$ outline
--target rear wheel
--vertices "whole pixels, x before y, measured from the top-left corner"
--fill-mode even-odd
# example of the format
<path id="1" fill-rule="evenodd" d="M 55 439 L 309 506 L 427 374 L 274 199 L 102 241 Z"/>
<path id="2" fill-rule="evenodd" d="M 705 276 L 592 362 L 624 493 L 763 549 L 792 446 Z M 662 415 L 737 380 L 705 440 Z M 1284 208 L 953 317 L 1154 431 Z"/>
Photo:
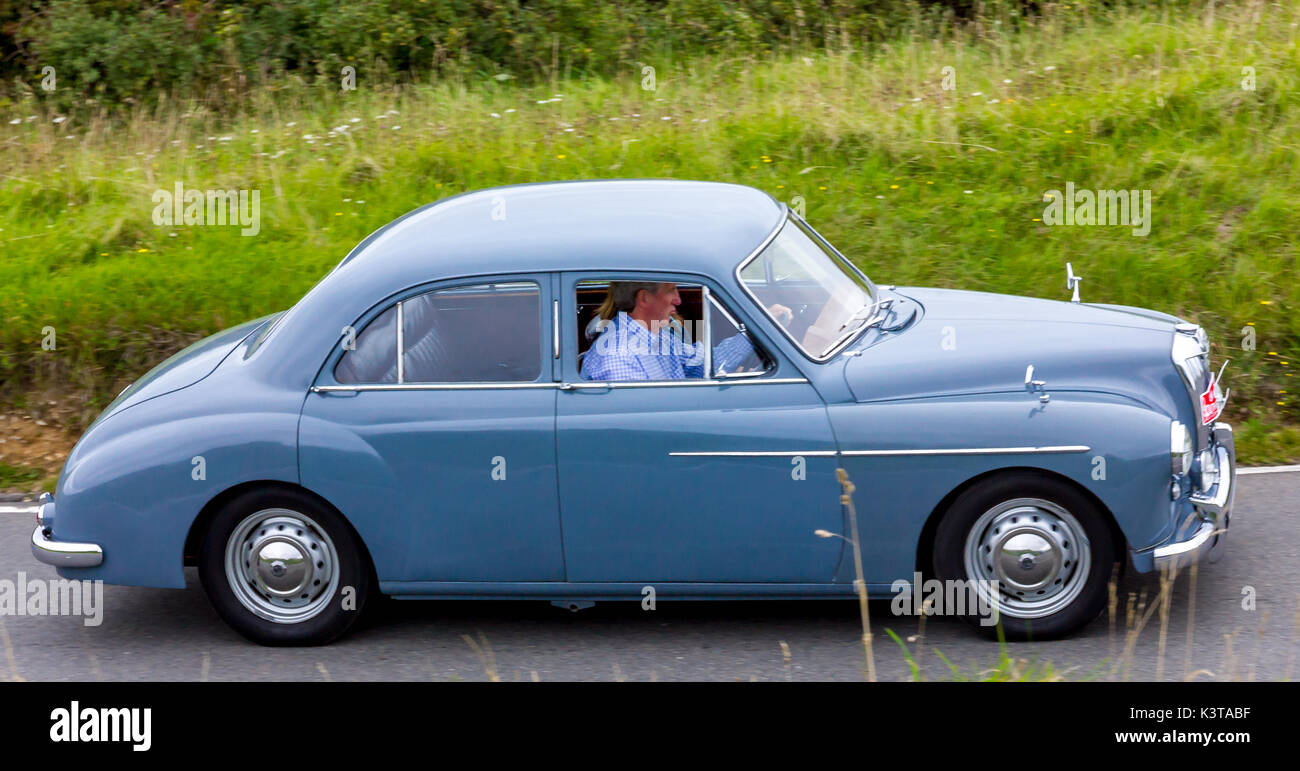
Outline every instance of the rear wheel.
<path id="1" fill-rule="evenodd" d="M 327 643 L 342 634 L 355 622 L 368 598 L 373 582 L 370 564 L 349 524 L 336 512 L 305 493 L 288 490 L 255 490 L 239 495 L 223 506 L 211 523 L 200 552 L 199 569 L 201 580 L 212 605 L 227 623 L 250 640 L 267 645 L 310 645 Z"/>
<path id="2" fill-rule="evenodd" d="M 1089 623 L 1104 607 L 1116 551 L 1104 514 L 1082 491 L 1051 477 L 1027 471 L 998 476 L 959 495 L 942 519 L 936 532 L 933 560 L 940 579 L 972 581 L 984 608 L 995 608 L 1008 640 L 1043 639 L 1066 635 Z M 997 628 L 974 614 L 965 617 L 991 636 Z"/>

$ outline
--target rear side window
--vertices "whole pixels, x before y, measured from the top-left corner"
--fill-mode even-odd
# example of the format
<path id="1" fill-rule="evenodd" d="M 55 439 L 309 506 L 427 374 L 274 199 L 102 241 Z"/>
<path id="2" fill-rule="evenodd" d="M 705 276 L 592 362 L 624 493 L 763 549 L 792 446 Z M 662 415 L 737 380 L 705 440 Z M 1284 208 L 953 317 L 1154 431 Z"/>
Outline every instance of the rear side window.
<path id="1" fill-rule="evenodd" d="M 334 371 L 337 381 L 345 384 L 396 383 L 534 382 L 542 371 L 541 329 L 542 321 L 540 289 L 535 282 L 510 282 L 457 287 L 433 291 L 403 300 L 374 319 L 356 339 L 355 348 L 344 355 Z"/>

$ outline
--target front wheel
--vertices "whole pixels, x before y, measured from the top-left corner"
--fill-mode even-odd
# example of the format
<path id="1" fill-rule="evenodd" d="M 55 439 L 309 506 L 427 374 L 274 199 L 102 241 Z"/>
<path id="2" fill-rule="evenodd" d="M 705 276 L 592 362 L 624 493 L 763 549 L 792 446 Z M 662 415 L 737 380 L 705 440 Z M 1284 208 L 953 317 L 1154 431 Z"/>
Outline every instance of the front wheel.
<path id="1" fill-rule="evenodd" d="M 352 529 L 339 514 L 308 495 L 292 490 L 253 490 L 237 496 L 222 507 L 210 524 L 199 555 L 200 578 L 214 610 L 234 629 L 252 641 L 266 645 L 311 645 L 327 643 L 345 632 L 355 622 L 367 600 L 373 583 L 369 561 Z"/>
<path id="2" fill-rule="evenodd" d="M 1046 475 L 1026 472 L 1003 475 L 973 487 L 958 497 L 940 522 L 935 539 L 933 562 L 940 579 L 972 582 L 984 608 L 995 607 L 1006 637 L 1013 640 L 1046 639 L 1070 634 L 1094 619 L 1105 606 L 1116 550 L 1103 513 L 1082 491 Z M 964 617 L 992 636 L 997 628 L 969 613 Z"/>

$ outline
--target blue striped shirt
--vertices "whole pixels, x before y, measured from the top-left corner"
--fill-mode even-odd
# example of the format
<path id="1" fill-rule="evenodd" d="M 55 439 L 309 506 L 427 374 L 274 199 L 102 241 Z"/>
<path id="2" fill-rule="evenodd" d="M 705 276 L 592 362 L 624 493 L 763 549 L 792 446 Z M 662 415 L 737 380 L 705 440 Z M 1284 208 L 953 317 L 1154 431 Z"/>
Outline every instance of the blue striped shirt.
<path id="1" fill-rule="evenodd" d="M 703 369 L 705 354 L 704 343 L 685 341 L 682 326 L 678 322 L 656 324 L 653 332 L 620 310 L 617 317 L 609 321 L 603 332 L 584 356 L 580 373 L 585 379 L 598 381 L 665 380 L 706 377 Z M 755 351 L 744 334 L 736 334 L 718 343 L 712 351 L 715 370 L 728 371 L 741 365 Z"/>

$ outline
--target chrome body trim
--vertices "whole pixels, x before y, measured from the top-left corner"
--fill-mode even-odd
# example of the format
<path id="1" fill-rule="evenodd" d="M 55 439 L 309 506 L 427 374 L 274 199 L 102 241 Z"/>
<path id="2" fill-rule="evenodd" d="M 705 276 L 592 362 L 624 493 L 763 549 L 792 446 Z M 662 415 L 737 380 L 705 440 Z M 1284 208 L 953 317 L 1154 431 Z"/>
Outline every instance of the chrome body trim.
<path id="1" fill-rule="evenodd" d="M 868 456 L 924 456 L 957 455 L 1016 454 L 1040 454 L 1081 453 L 1090 451 L 1091 447 L 1084 445 L 1064 445 L 1060 446 L 1020 447 L 947 448 L 923 449 L 873 450 L 843 450 L 840 455 L 853 457 Z"/>
<path id="2" fill-rule="evenodd" d="M 819 450 L 817 451 L 746 451 L 682 452 L 670 452 L 669 455 L 675 457 L 794 457 L 798 456 L 819 457 L 833 457 L 837 455 L 837 451 L 829 450 Z"/>
<path id="3" fill-rule="evenodd" d="M 917 449 L 907 450 L 857 450 L 800 452 L 792 451 L 758 451 L 670 452 L 669 456 L 792 456 L 799 455 L 828 457 L 832 456 L 853 457 L 876 456 L 922 456 L 1044 453 L 1076 453 L 1090 451 L 1090 447 L 1081 445 L 1061 446 L 989 448 Z"/>

